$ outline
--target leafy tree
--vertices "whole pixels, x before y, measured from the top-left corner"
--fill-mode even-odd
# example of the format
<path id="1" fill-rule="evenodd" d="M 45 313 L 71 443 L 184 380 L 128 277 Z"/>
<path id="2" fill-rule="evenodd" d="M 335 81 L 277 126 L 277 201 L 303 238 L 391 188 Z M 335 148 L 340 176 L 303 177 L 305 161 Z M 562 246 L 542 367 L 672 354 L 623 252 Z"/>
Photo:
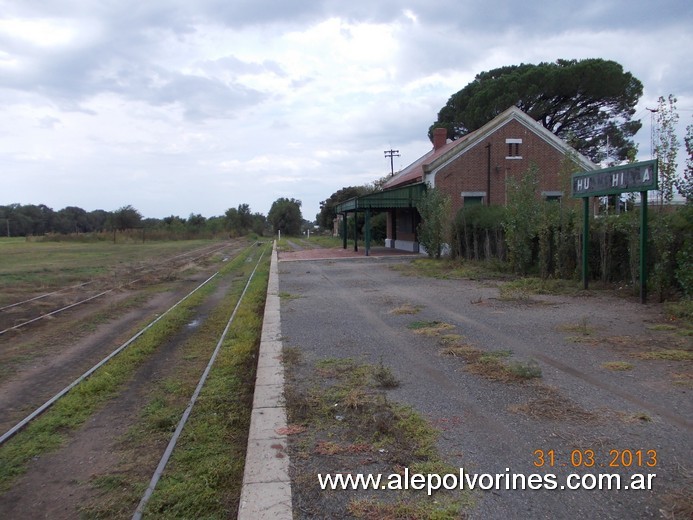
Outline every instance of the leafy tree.
<path id="1" fill-rule="evenodd" d="M 679 118 L 676 108 L 677 98 L 671 94 L 666 98 L 659 96 L 658 107 L 656 111 L 656 136 L 655 154 L 658 159 L 659 187 L 659 194 L 660 204 L 672 202 L 673 192 L 676 176 L 677 162 L 676 162 L 679 144 L 678 138 L 676 134 L 676 128 Z"/>
<path id="2" fill-rule="evenodd" d="M 130 205 L 126 205 L 113 212 L 111 222 L 113 227 L 118 230 L 132 229 L 138 227 L 142 219 L 142 216 L 139 211 L 134 208 Z"/>
<path id="3" fill-rule="evenodd" d="M 52 230 L 55 217 L 55 212 L 50 208 L 44 205 L 23 205 L 14 203 L 7 206 L 0 207 L 0 218 L 3 220 L 2 225 L 2 235 L 6 234 L 9 226 L 9 235 L 14 236 L 41 235 Z"/>
<path id="4" fill-rule="evenodd" d="M 674 180 L 674 184 L 679 192 L 686 200 L 686 204 L 693 204 L 693 125 L 688 125 L 686 128 L 686 136 L 684 140 L 686 144 L 686 166 L 683 171 L 683 177 L 678 177 Z"/>
<path id="5" fill-rule="evenodd" d="M 231 236 L 238 236 L 242 234 L 241 224 L 240 217 L 236 208 L 230 208 L 226 210 L 224 218 L 225 222 L 225 228 L 230 231 Z"/>
<path id="6" fill-rule="evenodd" d="M 693 125 L 688 125 L 685 140 L 685 144 L 687 153 L 686 162 L 686 166 L 683 173 L 683 177 L 675 180 L 675 185 L 680 194 L 685 197 L 688 204 L 693 204 Z"/>
<path id="7" fill-rule="evenodd" d="M 428 188 L 421 197 L 417 205 L 422 221 L 417 227 L 418 239 L 421 244 L 426 250 L 429 257 L 441 258 L 443 246 L 449 236 L 450 220 L 450 207 L 451 203 L 450 198 L 435 188 Z"/>
<path id="8" fill-rule="evenodd" d="M 88 219 L 88 214 L 84 209 L 77 207 L 67 207 L 58 211 L 55 216 L 53 230 L 60 233 L 75 233 L 91 231 Z"/>
<path id="9" fill-rule="evenodd" d="M 261 213 L 257 212 L 252 215 L 252 232 L 260 236 L 263 236 L 267 223 L 267 218 Z"/>
<path id="10" fill-rule="evenodd" d="M 182 232 L 185 227 L 186 221 L 179 216 L 171 215 L 172 216 L 165 217 L 162 221 L 166 229 L 170 232 Z"/>
<path id="11" fill-rule="evenodd" d="M 625 160 L 634 143 L 630 138 L 642 127 L 639 120 L 631 120 L 643 89 L 641 82 L 615 62 L 599 59 L 559 60 L 555 63 L 525 64 L 503 67 L 478 74 L 474 81 L 452 96 L 438 114 L 438 118 L 428 131 L 431 139 L 434 127 L 446 127 L 449 138 L 456 139 L 479 128 L 512 105 L 516 106 L 538 121 L 547 129 L 596 162 L 606 159 L 605 150 L 608 139 L 609 154 L 616 160 Z"/>
<path id="12" fill-rule="evenodd" d="M 206 219 L 204 228 L 206 232 L 214 236 L 222 232 L 224 228 L 224 217 L 214 216 Z"/>
<path id="13" fill-rule="evenodd" d="M 280 231 L 285 234 L 290 235 L 296 235 L 300 234 L 302 221 L 303 221 L 300 208 L 302 204 L 300 200 L 284 198 L 279 198 L 271 206 L 267 219 L 271 224 L 275 232 Z"/>
<path id="14" fill-rule="evenodd" d="M 248 204 L 239 204 L 238 209 L 239 221 L 241 228 L 244 232 L 248 230 L 252 227 L 253 221 L 253 217 L 251 213 L 250 208 Z"/>
<path id="15" fill-rule="evenodd" d="M 236 208 L 230 208 L 225 212 L 224 219 L 224 227 L 229 231 L 232 236 L 239 236 L 247 234 L 251 230 L 255 233 L 260 235 L 263 233 L 265 224 L 265 217 L 260 213 L 252 214 L 248 204 L 241 204 Z"/>
<path id="16" fill-rule="evenodd" d="M 107 222 L 109 218 L 109 212 L 102 210 L 94 210 L 87 214 L 89 229 L 92 231 L 103 231 L 106 227 Z"/>
<path id="17" fill-rule="evenodd" d="M 334 210 L 335 206 L 343 202 L 352 198 L 362 196 L 375 190 L 366 186 L 351 186 L 349 187 L 344 187 L 331 195 L 328 199 L 320 202 L 320 213 L 316 214 L 316 219 L 319 226 L 324 229 L 331 229 L 333 220 L 337 216 Z"/>
<path id="18" fill-rule="evenodd" d="M 188 218 L 186 224 L 187 228 L 191 231 L 196 232 L 200 232 L 205 226 L 206 222 L 206 218 L 200 214 L 195 214 L 191 213 Z"/>

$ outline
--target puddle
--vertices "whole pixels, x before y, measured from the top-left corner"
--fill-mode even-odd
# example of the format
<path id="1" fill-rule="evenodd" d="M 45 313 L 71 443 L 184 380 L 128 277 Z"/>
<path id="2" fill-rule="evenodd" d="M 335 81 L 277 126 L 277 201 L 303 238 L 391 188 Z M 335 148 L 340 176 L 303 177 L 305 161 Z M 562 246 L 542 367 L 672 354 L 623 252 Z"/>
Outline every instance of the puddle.
<path id="1" fill-rule="evenodd" d="M 187 327 L 193 329 L 191 328 L 196 328 L 200 325 L 200 321 L 199 319 L 195 319 L 187 324 Z"/>

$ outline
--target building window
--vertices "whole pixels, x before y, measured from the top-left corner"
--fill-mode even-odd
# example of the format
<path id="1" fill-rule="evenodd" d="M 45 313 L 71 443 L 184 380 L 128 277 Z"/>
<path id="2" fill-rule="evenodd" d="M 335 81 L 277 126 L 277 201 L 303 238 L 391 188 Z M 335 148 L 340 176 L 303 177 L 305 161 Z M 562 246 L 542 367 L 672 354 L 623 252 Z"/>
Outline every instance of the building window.
<path id="1" fill-rule="evenodd" d="M 484 199 L 486 195 L 486 192 L 462 192 L 461 195 L 463 202 L 463 206 L 479 205 L 483 204 Z"/>
<path id="2" fill-rule="evenodd" d="M 563 192 L 561 191 L 543 191 L 541 194 L 545 201 L 550 202 L 560 202 L 563 196 Z"/>
<path id="3" fill-rule="evenodd" d="M 508 154 L 505 159 L 523 159 L 520 151 L 520 146 L 522 143 L 522 139 L 514 138 L 510 138 L 505 141 L 508 146 Z"/>

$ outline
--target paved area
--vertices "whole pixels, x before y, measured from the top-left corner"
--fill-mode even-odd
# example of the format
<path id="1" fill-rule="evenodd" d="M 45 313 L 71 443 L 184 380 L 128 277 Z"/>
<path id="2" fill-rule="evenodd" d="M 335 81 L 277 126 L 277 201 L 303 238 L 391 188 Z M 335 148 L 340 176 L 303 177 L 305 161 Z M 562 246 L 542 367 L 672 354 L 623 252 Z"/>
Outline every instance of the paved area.
<path id="1" fill-rule="evenodd" d="M 346 249 L 342 248 L 321 248 L 297 250 L 289 252 L 282 252 L 280 256 L 281 262 L 313 260 L 333 260 L 355 258 L 366 258 L 366 254 L 365 247 L 359 246 L 359 251 L 354 251 L 352 246 Z M 413 257 L 413 259 L 422 255 L 383 247 L 373 247 L 369 251 L 368 257 L 373 258 Z"/>
<path id="2" fill-rule="evenodd" d="M 526 475 L 552 471 L 562 478 L 573 472 L 581 475 L 611 470 L 627 477 L 636 472 L 657 472 L 656 486 L 650 491 L 547 490 L 489 491 L 475 493 L 470 518 L 661 518 L 660 510 L 672 506 L 669 495 L 690 495 L 690 480 L 693 409 L 687 386 L 675 384 L 680 374 L 690 372 L 690 363 L 644 360 L 636 354 L 683 340 L 647 327 L 661 317 L 656 307 L 642 306 L 635 301 L 602 295 L 537 297 L 518 301 L 501 301 L 496 284 L 464 280 L 443 280 L 406 276 L 395 268 L 406 258 L 386 257 L 297 261 L 297 255 L 281 253 L 279 268 L 279 291 L 290 296 L 281 301 L 281 335 L 284 345 L 301 349 L 306 364 L 329 358 L 352 358 L 360 362 L 376 364 L 382 361 L 401 381 L 400 387 L 388 392 L 388 399 L 411 405 L 441 430 L 439 448 L 450 464 L 474 472 L 492 474 L 520 473 Z M 490 379 L 468 372 L 464 359 L 442 354 L 438 338 L 414 334 L 409 326 L 413 320 L 442 322 L 451 326 L 445 334 L 457 334 L 465 344 L 487 351 L 508 352 L 508 362 L 533 363 L 541 369 L 541 379 L 530 383 L 511 383 Z M 656 468 L 638 467 L 606 468 L 612 450 L 656 450 L 659 456 Z M 597 467 L 572 467 L 570 458 L 575 450 L 593 450 Z M 536 469 L 534 452 L 538 449 L 556 451 L 556 467 Z M 613 362 L 628 363 L 630 370 L 614 371 L 604 367 Z M 415 315 L 393 312 L 404 305 L 416 309 Z"/>

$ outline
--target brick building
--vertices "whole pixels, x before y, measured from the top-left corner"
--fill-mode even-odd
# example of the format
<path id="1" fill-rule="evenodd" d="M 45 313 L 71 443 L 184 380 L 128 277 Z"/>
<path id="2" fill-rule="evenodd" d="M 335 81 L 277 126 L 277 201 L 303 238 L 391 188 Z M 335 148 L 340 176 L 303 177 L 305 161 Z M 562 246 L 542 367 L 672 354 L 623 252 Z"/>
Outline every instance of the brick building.
<path id="1" fill-rule="evenodd" d="M 345 216 L 349 212 L 367 212 L 388 210 L 386 247 L 419 252 L 416 230 L 421 219 L 415 205 L 425 187 L 435 187 L 450 196 L 453 216 L 467 204 L 503 205 L 507 203 L 507 179 L 522 176 L 533 164 L 539 169 L 539 195 L 549 200 L 569 195 L 569 182 L 562 186 L 559 174 L 567 155 L 571 155 L 577 163 L 576 170 L 591 170 L 599 168 L 587 158 L 579 154 L 567 144 L 514 105 L 482 127 L 454 141 L 448 142 L 445 128 L 434 129 L 433 149 L 393 176 L 385 183 L 383 192 L 365 196 L 340 204 L 336 209 Z"/>

